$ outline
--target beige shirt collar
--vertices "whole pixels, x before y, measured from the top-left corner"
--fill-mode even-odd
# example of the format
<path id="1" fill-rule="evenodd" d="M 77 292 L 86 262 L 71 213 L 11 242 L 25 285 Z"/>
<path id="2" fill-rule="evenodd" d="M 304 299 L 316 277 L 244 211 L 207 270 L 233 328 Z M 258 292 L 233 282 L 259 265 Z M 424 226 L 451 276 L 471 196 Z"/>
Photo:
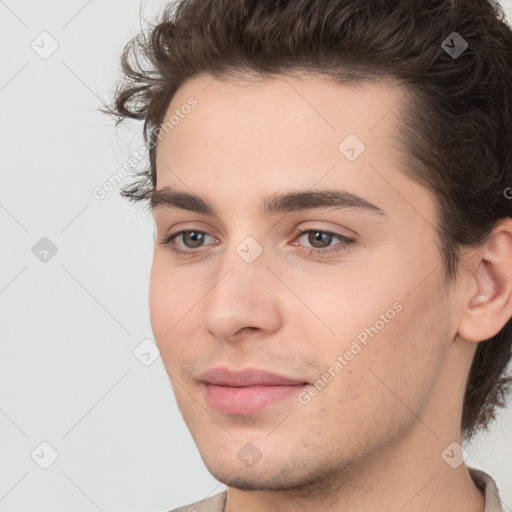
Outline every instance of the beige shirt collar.
<path id="1" fill-rule="evenodd" d="M 485 504 L 484 512 L 504 512 L 498 490 L 494 479 L 484 471 L 474 468 L 468 466 L 469 473 L 476 484 L 484 494 Z"/>

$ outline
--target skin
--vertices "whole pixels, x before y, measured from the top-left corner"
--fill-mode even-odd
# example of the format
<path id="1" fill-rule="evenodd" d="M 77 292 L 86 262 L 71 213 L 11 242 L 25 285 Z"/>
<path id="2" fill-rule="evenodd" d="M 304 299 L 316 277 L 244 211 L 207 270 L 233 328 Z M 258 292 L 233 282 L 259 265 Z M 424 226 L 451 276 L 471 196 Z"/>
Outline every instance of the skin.
<path id="1" fill-rule="evenodd" d="M 181 412 L 209 472 L 228 487 L 227 511 L 286 511 L 484 511 L 484 500 L 464 464 L 453 470 L 440 455 L 453 442 L 461 443 L 460 420 L 464 387 L 477 343 L 497 333 L 511 316 L 512 222 L 504 223 L 485 246 L 464 253 L 464 264 L 456 283 L 445 295 L 441 257 L 436 245 L 434 200 L 428 191 L 401 173 L 405 161 L 391 138 L 399 126 L 396 114 L 406 103 L 401 88 L 391 83 L 337 85 L 310 74 L 299 77 L 280 77 L 258 81 L 216 80 L 204 74 L 187 81 L 171 100 L 165 120 L 193 95 L 199 104 L 170 131 L 162 134 L 157 150 L 157 190 L 166 187 L 197 194 L 212 203 L 217 215 L 200 214 L 179 208 L 155 207 L 155 246 L 150 285 L 150 321 Z M 221 414 L 207 405 L 198 374 L 214 366 L 262 368 L 313 383 L 346 352 L 357 335 L 373 324 L 396 302 L 403 307 L 306 406 L 293 397 L 272 404 L 260 413 L 244 416 Z M 366 199 L 387 212 L 383 217 L 367 211 L 322 209 L 267 215 L 258 210 L 263 196 L 284 190 L 342 188 Z M 342 242 L 335 237 L 324 247 L 309 236 L 296 233 L 299 228 L 335 232 L 356 240 L 342 251 L 322 256 L 308 253 L 312 247 L 327 251 Z M 186 236 L 173 239 L 179 249 L 195 253 L 192 257 L 175 255 L 160 240 L 183 229 L 208 233 L 199 246 Z M 365 143 L 367 149 L 352 163 L 338 149 L 338 144 L 351 132 Z M 264 252 L 253 262 L 247 264 L 235 250 L 248 235 L 257 240 Z M 236 453 L 250 441 L 262 454 L 251 468 L 241 463 Z"/>

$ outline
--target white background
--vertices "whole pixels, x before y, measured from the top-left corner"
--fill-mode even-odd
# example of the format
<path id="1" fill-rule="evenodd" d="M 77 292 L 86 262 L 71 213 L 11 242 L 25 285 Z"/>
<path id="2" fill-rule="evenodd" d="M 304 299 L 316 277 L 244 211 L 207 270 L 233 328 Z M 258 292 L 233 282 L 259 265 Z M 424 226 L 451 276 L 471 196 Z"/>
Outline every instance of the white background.
<path id="1" fill-rule="evenodd" d="M 142 144 L 140 123 L 115 132 L 109 120 L 97 111 L 101 99 L 107 99 L 115 83 L 120 52 L 127 41 L 140 30 L 140 0 L 106 0 L 38 1 L 0 0 L 0 111 L 1 155 L 0 221 L 2 228 L 0 291 L 2 350 L 0 361 L 0 511 L 165 511 L 219 492 L 225 488 L 208 473 L 178 410 L 160 357 L 146 367 L 132 353 L 145 338 L 153 339 L 149 320 L 148 289 L 153 240 L 153 223 L 148 213 L 122 199 L 115 188 L 102 201 L 94 198 L 91 190 L 103 184 Z M 485 469 L 496 479 L 504 502 L 512 508 L 512 412 L 510 408 L 501 414 L 491 433 L 466 447 L 470 454 L 468 464 Z M 32 252 L 33 246 L 45 236 L 57 247 L 57 253 L 44 264 Z M 51 40 L 39 34 L 46 30 L 59 46 L 46 60 L 30 47 L 33 40 L 42 51 L 51 49 Z M 142 3 L 144 17 L 159 11 L 163 1 Z M 39 466 L 51 462 L 52 449 L 40 444 L 47 441 L 59 455 L 47 470 Z M 507 0 L 505 7 L 512 16 L 512 2 Z"/>

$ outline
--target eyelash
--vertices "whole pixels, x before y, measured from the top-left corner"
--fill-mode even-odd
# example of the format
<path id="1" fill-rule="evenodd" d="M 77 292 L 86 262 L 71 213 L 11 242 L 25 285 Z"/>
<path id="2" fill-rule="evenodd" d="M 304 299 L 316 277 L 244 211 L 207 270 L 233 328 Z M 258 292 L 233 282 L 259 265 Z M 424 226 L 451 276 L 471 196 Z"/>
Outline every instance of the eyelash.
<path id="1" fill-rule="evenodd" d="M 325 249 L 311 248 L 309 251 L 309 256 L 318 255 L 322 257 L 330 256 L 346 250 L 353 244 L 355 240 L 335 232 L 317 229 L 306 229 L 302 230 L 299 230 L 295 238 L 299 238 L 304 234 L 312 232 L 316 233 L 320 233 L 339 238 L 341 242 L 334 245 L 335 249 Z M 183 234 L 192 232 L 201 234 L 202 235 L 207 235 L 209 234 L 201 230 L 191 229 L 187 230 L 182 230 L 178 232 L 169 234 L 162 240 L 158 242 L 164 246 L 168 246 L 173 253 L 179 256 L 192 257 L 199 251 L 196 249 L 182 250 L 176 247 L 174 239 Z"/>

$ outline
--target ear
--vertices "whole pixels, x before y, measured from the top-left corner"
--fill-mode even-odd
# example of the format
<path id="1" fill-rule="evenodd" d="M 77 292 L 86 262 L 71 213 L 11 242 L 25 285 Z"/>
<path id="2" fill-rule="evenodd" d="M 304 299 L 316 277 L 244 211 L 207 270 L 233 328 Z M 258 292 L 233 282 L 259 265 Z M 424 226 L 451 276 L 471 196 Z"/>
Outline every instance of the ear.
<path id="1" fill-rule="evenodd" d="M 512 218 L 506 218 L 493 231 L 489 239 L 475 250 L 472 259 L 472 270 L 468 276 L 469 281 L 465 296 L 458 330 L 458 334 L 464 339 L 476 342 L 486 340 L 496 335 L 512 316 Z"/>

